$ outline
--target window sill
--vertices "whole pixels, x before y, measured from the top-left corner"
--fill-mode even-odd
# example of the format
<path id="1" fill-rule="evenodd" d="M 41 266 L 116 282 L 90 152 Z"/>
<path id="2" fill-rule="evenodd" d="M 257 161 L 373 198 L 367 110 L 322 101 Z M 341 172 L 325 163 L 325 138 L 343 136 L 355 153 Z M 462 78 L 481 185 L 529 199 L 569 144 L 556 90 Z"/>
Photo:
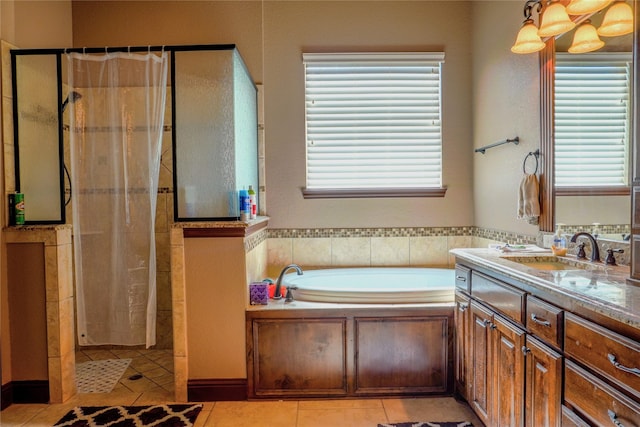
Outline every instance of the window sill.
<path id="1" fill-rule="evenodd" d="M 439 188 L 399 188 L 377 189 L 312 189 L 302 188 L 303 198 L 308 199 L 365 198 L 397 198 L 420 197 L 444 197 L 447 189 L 446 187 Z"/>
<path id="2" fill-rule="evenodd" d="M 630 195 L 630 187 L 626 186 L 610 186 L 606 187 L 555 187 L 555 196 L 621 196 Z"/>

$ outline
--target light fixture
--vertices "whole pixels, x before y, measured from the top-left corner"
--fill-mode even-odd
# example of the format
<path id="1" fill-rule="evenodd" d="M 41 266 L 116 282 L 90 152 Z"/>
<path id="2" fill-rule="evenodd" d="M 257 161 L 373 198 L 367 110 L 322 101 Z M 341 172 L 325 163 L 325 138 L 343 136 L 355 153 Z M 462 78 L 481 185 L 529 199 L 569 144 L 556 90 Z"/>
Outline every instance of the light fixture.
<path id="1" fill-rule="evenodd" d="M 599 11 L 603 9 L 613 2 L 613 0 L 571 0 L 569 4 L 566 7 L 566 12 L 571 15 L 581 15 L 594 13 Z"/>
<path id="2" fill-rule="evenodd" d="M 596 30 L 589 20 L 585 20 L 576 30 L 572 44 L 568 49 L 568 53 L 582 53 L 591 52 L 600 49 L 605 43 L 600 39 Z"/>
<path id="3" fill-rule="evenodd" d="M 617 1 L 608 9 L 603 19 L 602 23 L 597 32 L 600 36 L 611 37 L 624 35 L 633 32 L 633 11 L 630 5 L 623 1 Z"/>
<path id="4" fill-rule="evenodd" d="M 516 42 L 511 48 L 512 53 L 524 54 L 536 52 L 541 50 L 545 47 L 545 43 L 543 42 L 538 34 L 538 29 L 531 18 L 533 8 L 537 6 L 537 12 L 539 13 L 542 7 L 541 1 L 529 0 L 525 3 L 524 12 L 525 19 L 517 37 Z"/>
<path id="5" fill-rule="evenodd" d="M 561 34 L 574 28 L 576 24 L 570 19 L 562 3 L 555 1 L 550 3 L 543 12 L 540 27 L 537 34 L 541 37 L 552 37 Z"/>

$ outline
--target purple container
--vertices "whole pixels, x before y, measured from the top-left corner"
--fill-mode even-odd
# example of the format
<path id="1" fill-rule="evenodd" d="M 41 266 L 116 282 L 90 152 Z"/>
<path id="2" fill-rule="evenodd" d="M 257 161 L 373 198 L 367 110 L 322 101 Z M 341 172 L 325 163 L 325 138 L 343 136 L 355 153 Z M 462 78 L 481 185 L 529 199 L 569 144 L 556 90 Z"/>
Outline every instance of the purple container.
<path id="1" fill-rule="evenodd" d="M 250 305 L 268 305 L 268 282 L 254 282 L 249 285 L 250 301 Z"/>

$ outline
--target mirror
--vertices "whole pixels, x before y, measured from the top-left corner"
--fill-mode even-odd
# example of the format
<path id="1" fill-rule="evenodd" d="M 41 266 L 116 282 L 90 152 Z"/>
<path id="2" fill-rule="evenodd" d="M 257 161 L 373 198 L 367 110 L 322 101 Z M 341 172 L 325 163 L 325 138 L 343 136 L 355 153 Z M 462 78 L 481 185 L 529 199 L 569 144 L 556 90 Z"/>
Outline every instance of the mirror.
<path id="1" fill-rule="evenodd" d="M 624 241 L 630 234 L 630 196 L 629 189 L 631 154 L 631 87 L 633 67 L 631 57 L 633 33 L 617 37 L 601 37 L 606 44 L 596 52 L 584 54 L 572 54 L 566 53 L 574 37 L 575 29 L 548 43 L 552 48 L 548 55 L 554 55 L 546 83 L 553 86 L 551 91 L 544 87 L 545 53 L 541 54 L 542 74 L 542 102 L 546 101 L 544 93 L 552 93 L 546 98 L 551 104 L 549 120 L 542 119 L 542 123 L 554 123 L 554 130 L 546 134 L 551 137 L 548 151 L 553 150 L 551 165 L 546 168 L 548 183 L 556 183 L 548 197 L 551 209 L 546 227 L 541 226 L 542 231 L 553 231 L 558 224 L 565 224 L 564 229 L 570 232 L 583 230 L 598 234 L 599 238 Z M 584 176 L 572 181 L 571 166 L 567 166 L 567 152 L 575 141 L 570 139 L 576 135 L 567 136 L 573 129 L 566 125 L 568 119 L 577 120 L 575 113 L 578 109 L 572 102 L 584 102 L 585 96 L 581 92 L 579 100 L 569 101 L 562 88 L 568 88 L 567 79 L 575 79 L 575 67 L 579 67 L 585 73 L 590 73 L 598 67 L 602 68 L 604 63 L 615 63 L 621 73 L 619 85 L 625 85 L 625 94 L 620 94 L 616 131 L 607 128 L 599 139 L 612 137 L 617 141 L 605 143 L 616 145 L 615 154 L 609 149 L 594 155 L 595 160 Z M 609 154 L 624 164 L 620 179 L 624 179 L 617 185 L 602 185 L 604 174 L 597 170 L 606 164 Z M 583 143 L 598 130 L 583 128 L 576 139 Z M 607 9 L 590 17 L 591 22 L 597 29 Z M 589 162 L 586 156 L 575 165 L 575 177 Z M 578 188 L 591 179 L 592 183 L 586 188 Z M 613 92 L 609 89 L 602 89 L 609 94 Z M 604 117 L 600 110 L 597 117 Z M 591 89 L 597 83 L 589 83 Z M 587 151 L 581 147 L 581 154 Z M 628 1 L 632 8 L 634 2 Z"/>

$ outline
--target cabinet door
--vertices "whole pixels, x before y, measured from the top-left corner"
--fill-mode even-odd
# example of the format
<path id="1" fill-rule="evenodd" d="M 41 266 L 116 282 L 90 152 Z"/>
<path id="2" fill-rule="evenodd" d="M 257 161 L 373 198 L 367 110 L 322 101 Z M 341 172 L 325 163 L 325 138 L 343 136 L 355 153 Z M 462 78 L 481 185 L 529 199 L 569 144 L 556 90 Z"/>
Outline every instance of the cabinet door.
<path id="1" fill-rule="evenodd" d="M 526 425 L 532 427 L 551 427 L 560 425 L 561 421 L 562 404 L 561 400 L 562 394 L 562 356 L 532 336 L 527 336 L 525 349 L 526 357 Z"/>
<path id="2" fill-rule="evenodd" d="M 470 301 L 468 297 L 456 290 L 455 298 L 456 308 L 454 313 L 455 333 L 455 384 L 456 392 L 462 396 L 465 400 L 469 401 L 469 395 L 470 381 L 468 381 L 468 360 L 469 358 L 467 353 L 469 348 L 468 342 L 469 338 L 469 333 Z"/>
<path id="3" fill-rule="evenodd" d="M 522 349 L 525 344 L 525 331 L 511 322 L 496 314 L 490 327 L 494 372 L 492 377 L 495 382 L 493 397 L 494 412 L 493 421 L 489 425 L 496 426 L 515 427 L 524 425 L 525 358 Z"/>
<path id="4" fill-rule="evenodd" d="M 490 337 L 493 314 L 490 310 L 472 300 L 470 303 L 470 357 L 469 366 L 471 371 L 469 378 L 471 382 L 470 387 L 469 403 L 476 414 L 485 425 L 492 425 L 491 420 L 492 413 L 490 404 L 491 400 L 492 386 L 492 371 Z"/>

